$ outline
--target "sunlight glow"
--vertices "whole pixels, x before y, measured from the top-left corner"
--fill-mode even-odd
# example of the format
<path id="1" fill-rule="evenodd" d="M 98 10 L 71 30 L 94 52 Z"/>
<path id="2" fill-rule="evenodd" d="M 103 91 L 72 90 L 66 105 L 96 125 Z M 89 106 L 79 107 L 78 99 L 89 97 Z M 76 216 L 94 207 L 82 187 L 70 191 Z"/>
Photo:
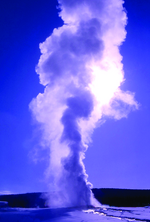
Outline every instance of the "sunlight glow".
<path id="1" fill-rule="evenodd" d="M 100 103 L 101 106 L 104 105 L 108 104 L 110 100 L 114 95 L 114 94 L 117 90 L 123 80 L 123 75 L 122 70 L 119 69 L 115 63 L 112 63 L 108 66 L 103 67 L 96 65 L 92 66 L 93 82 L 89 85 L 92 92 L 95 96 L 98 103 Z"/>

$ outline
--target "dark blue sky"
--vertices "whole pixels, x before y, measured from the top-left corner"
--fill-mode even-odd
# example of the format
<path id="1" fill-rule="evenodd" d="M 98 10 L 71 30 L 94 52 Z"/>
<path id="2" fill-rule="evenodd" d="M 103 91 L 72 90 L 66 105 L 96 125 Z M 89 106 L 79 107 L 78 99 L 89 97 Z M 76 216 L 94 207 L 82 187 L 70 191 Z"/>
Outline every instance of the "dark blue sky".
<path id="1" fill-rule="evenodd" d="M 35 72 L 35 67 L 40 56 L 39 43 L 44 41 L 51 33 L 54 27 L 62 26 L 62 21 L 58 17 L 56 7 L 57 1 L 41 1 L 43 0 L 34 1 L 22 0 L 24 1 L 15 0 L 13 1 L 7 0 L 0 3 L 0 15 L 1 13 L 0 26 L 1 31 L 0 40 L 1 55 L 0 64 L 1 69 L 0 78 L 0 139 L 0 153 L 1 183 L 0 190 L 11 190 L 15 192 L 41 190 L 42 188 L 38 182 L 43 172 L 39 166 L 40 164 L 35 166 L 29 157 L 29 153 L 32 149 L 33 133 L 31 114 L 28 107 L 33 97 L 35 97 L 38 93 L 43 91 L 43 87 L 39 83 L 38 77 Z"/>
<path id="2" fill-rule="evenodd" d="M 39 43 L 44 41 L 51 33 L 54 28 L 63 24 L 60 18 L 58 18 L 56 7 L 57 1 L 53 0 L 31 0 L 13 1 L 8 0 L 0 2 L 0 30 L 1 28 L 0 43 L 1 54 L 0 63 L 0 147 L 0 176 L 1 180 L 0 187 L 0 191 L 8 190 L 14 192 L 44 191 L 47 188 L 43 181 L 44 179 L 43 173 L 47 163 L 43 161 L 36 164 L 32 161 L 31 154 L 34 147 L 38 140 L 28 106 L 31 101 L 39 92 L 43 92 L 43 87 L 39 83 L 38 77 L 35 71 L 35 67 L 38 62 L 40 56 Z M 140 104 L 139 110 L 129 114 L 128 118 L 117 121 L 109 119 L 99 128 L 94 131 L 93 138 L 93 144 L 91 144 L 86 154 L 85 163 L 90 182 L 94 183 L 94 187 L 143 188 L 150 188 L 149 164 L 150 148 L 149 150 L 150 138 L 149 132 L 150 114 L 150 91 L 149 87 L 150 83 L 149 53 L 150 25 L 150 2 L 147 0 L 140 0 L 134 1 L 126 0 L 124 5 L 127 11 L 128 20 L 126 40 L 120 49 L 123 56 L 123 61 L 126 81 L 122 87 L 122 89 L 135 92 L 135 98 Z"/>

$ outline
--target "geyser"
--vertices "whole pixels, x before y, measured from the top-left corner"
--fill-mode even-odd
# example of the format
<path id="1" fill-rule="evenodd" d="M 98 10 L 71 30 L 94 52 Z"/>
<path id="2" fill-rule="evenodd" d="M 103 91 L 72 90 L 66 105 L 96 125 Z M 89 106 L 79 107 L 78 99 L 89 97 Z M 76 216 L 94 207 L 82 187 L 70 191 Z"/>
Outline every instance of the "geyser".
<path id="1" fill-rule="evenodd" d="M 44 146 L 48 148 L 50 153 L 49 167 L 46 171 L 46 176 L 49 184 L 52 183 L 56 191 L 50 201 L 50 206 L 82 206 L 90 205 L 92 200 L 91 185 L 87 180 L 87 176 L 83 162 L 84 156 L 89 144 L 92 132 L 98 123 L 102 121 L 104 116 L 110 116 L 116 119 L 126 117 L 129 111 L 138 107 L 137 103 L 134 99 L 134 94 L 130 92 L 125 92 L 120 89 L 121 84 L 124 80 L 123 66 L 121 62 L 122 58 L 119 51 L 119 47 L 125 39 L 126 34 L 125 27 L 127 18 L 123 8 L 123 0 L 59 0 L 61 11 L 59 14 L 64 22 L 63 26 L 53 31 L 52 35 L 40 44 L 41 55 L 36 71 L 39 75 L 40 83 L 44 85 L 45 89 L 43 94 L 40 93 L 30 104 L 30 108 L 37 122 L 39 122 L 43 131 L 43 136 L 42 141 Z"/>

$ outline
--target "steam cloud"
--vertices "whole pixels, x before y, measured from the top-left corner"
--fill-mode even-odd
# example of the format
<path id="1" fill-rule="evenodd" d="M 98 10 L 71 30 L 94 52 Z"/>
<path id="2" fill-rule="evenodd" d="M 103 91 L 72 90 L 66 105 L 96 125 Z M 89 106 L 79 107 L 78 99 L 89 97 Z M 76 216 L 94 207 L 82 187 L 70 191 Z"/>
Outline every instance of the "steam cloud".
<path id="1" fill-rule="evenodd" d="M 125 39 L 126 34 L 125 27 L 127 18 L 123 8 L 123 0 L 59 0 L 61 10 L 60 15 L 64 22 L 63 26 L 53 31 L 52 35 L 40 44 L 41 56 L 36 71 L 39 75 L 40 81 L 45 87 L 44 93 L 39 95 L 30 103 L 30 107 L 37 122 L 39 122 L 43 130 L 43 146 L 49 147 L 50 155 L 49 167 L 46 172 L 50 183 L 51 180 L 57 191 L 57 196 L 51 200 L 51 206 L 59 205 L 68 206 L 79 206 L 91 204 L 91 184 L 87 182 L 87 177 L 83 161 L 92 133 L 97 124 L 102 121 L 104 116 L 110 116 L 116 119 L 126 117 L 130 110 L 138 108 L 138 104 L 134 99 L 134 94 L 130 92 L 125 92 L 120 89 L 121 84 L 124 80 L 123 66 L 121 62 L 122 58 L 119 51 L 119 47 Z"/>

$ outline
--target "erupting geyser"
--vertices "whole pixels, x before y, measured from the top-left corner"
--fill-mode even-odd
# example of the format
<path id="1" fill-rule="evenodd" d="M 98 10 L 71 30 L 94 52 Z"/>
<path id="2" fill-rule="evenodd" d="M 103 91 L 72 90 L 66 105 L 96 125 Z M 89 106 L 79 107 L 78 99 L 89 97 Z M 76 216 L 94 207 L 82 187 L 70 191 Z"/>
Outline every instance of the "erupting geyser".
<path id="1" fill-rule="evenodd" d="M 101 122 L 103 116 L 107 115 L 119 119 L 126 116 L 131 109 L 136 109 L 138 106 L 134 98 L 134 94 L 128 92 L 124 92 L 119 88 L 124 79 L 123 66 L 121 62 L 122 58 L 119 52 L 119 47 L 125 38 L 126 15 L 123 8 L 123 0 L 59 0 L 61 10 L 60 15 L 64 22 L 63 26 L 54 30 L 51 36 L 46 39 L 44 43 L 40 44 L 41 56 L 36 71 L 39 75 L 40 81 L 45 87 L 44 93 L 39 95 L 30 103 L 30 107 L 36 120 L 40 123 L 43 130 L 43 145 L 49 148 L 50 156 L 49 167 L 46 172 L 50 184 L 52 182 L 55 187 L 56 192 L 55 196 L 50 201 L 50 206 L 77 206 L 90 205 L 92 197 L 91 192 L 91 184 L 87 182 L 87 177 L 83 161 L 85 152 L 86 152 L 91 135 L 98 122 Z"/>

